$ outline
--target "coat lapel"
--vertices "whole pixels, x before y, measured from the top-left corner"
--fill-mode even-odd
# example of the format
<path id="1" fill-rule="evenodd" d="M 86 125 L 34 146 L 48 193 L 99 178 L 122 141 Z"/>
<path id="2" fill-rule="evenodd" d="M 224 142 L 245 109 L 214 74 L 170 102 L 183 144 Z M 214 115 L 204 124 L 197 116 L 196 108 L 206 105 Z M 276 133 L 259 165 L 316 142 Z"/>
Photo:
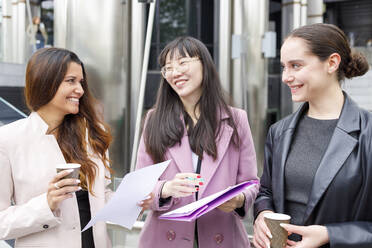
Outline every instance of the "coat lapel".
<path id="1" fill-rule="evenodd" d="M 200 187 L 199 197 L 200 199 L 203 195 L 203 194 L 208 186 L 208 184 L 215 173 L 221 162 L 221 161 L 225 154 L 229 146 L 230 142 L 233 132 L 233 128 L 228 125 L 226 121 L 222 121 L 222 123 L 219 138 L 218 136 L 216 140 L 217 150 L 217 157 L 215 161 L 212 156 L 210 156 L 204 152 L 203 154 L 203 158 L 201 168 L 201 174 L 202 176 L 205 180 L 205 187 Z"/>
<path id="2" fill-rule="evenodd" d="M 312 189 L 309 199 L 304 217 L 304 223 L 306 223 L 315 207 L 323 195 L 338 172 L 343 167 L 344 163 L 359 141 L 350 135 L 350 133 L 360 130 L 360 118 L 357 105 L 344 93 L 345 97 L 345 102 L 338 122 L 327 149 L 321 161 L 318 169 L 314 178 Z"/>
<path id="3" fill-rule="evenodd" d="M 54 135 L 48 134 L 46 134 L 48 129 L 48 125 L 47 124 L 41 117 L 37 112 L 32 112 L 29 117 L 28 117 L 31 123 L 31 127 L 33 131 L 32 133 L 36 134 L 40 135 L 39 136 L 36 140 L 42 144 L 44 144 L 43 148 L 47 147 L 49 151 L 49 155 L 54 158 L 59 163 L 66 163 L 62 152 Z"/>
<path id="4" fill-rule="evenodd" d="M 233 130 L 225 121 L 229 116 L 223 112 L 221 117 L 222 121 L 220 133 L 216 140 L 217 150 L 217 156 L 216 160 L 204 152 L 203 153 L 203 158 L 201 168 L 201 174 L 205 181 L 205 186 L 201 188 L 199 194 L 199 198 L 201 198 L 204 192 L 207 187 L 209 182 L 213 176 L 226 152 L 229 146 L 233 131 Z M 170 148 L 169 147 L 169 152 L 180 172 L 194 172 L 191 153 L 192 153 L 189 142 L 189 138 L 187 134 L 186 128 L 185 127 L 184 135 L 181 140 L 181 145 L 177 144 Z"/>
<path id="5" fill-rule="evenodd" d="M 184 129 L 184 134 L 181 140 L 181 143 L 179 144 L 174 145 L 173 147 L 169 148 L 169 152 L 180 172 L 184 173 L 185 172 L 194 172 L 192 161 L 191 150 L 187 133 L 186 128 Z"/>
<path id="6" fill-rule="evenodd" d="M 284 196 L 285 192 L 284 183 L 285 174 L 284 173 L 285 169 L 285 165 L 289 150 L 291 142 L 293 137 L 294 129 L 290 129 L 285 132 L 282 137 L 282 141 L 279 143 L 283 144 L 283 146 L 281 151 L 278 155 L 280 156 L 279 157 L 278 161 L 280 161 L 278 183 L 277 187 L 272 190 L 277 191 L 279 191 L 275 194 L 273 194 L 273 198 L 276 203 L 276 211 L 280 213 L 284 213 Z"/>

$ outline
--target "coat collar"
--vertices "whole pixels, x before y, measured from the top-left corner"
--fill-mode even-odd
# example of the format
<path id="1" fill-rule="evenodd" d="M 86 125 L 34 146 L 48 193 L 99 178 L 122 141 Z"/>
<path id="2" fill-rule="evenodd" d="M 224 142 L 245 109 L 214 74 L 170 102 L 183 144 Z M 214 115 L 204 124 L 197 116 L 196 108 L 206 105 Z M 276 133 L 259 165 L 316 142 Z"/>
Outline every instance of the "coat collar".
<path id="1" fill-rule="evenodd" d="M 200 198 L 202 198 L 203 194 L 208 186 L 208 184 L 211 180 L 220 164 L 223 157 L 228 149 L 233 132 L 233 128 L 228 125 L 226 121 L 221 122 L 221 128 L 220 133 L 216 140 L 217 150 L 217 156 L 216 160 L 215 160 L 205 152 L 203 152 L 203 157 L 201 169 L 201 174 L 202 176 L 205 180 L 205 186 L 200 188 L 199 195 Z"/>
<path id="2" fill-rule="evenodd" d="M 35 132 L 35 133 L 46 134 L 49 127 L 48 125 L 41 117 L 37 112 L 33 112 L 29 115 L 28 120 L 30 121 L 32 128 Z"/>
<path id="3" fill-rule="evenodd" d="M 322 158 L 318 169 L 315 175 L 304 218 L 304 224 L 308 221 L 311 214 L 316 206 L 336 175 L 343 166 L 345 162 L 359 141 L 350 134 L 360 130 L 360 115 L 359 108 L 355 102 L 344 92 L 345 100 L 344 105 L 336 127 L 326 150 Z"/>
<path id="4" fill-rule="evenodd" d="M 344 104 L 337 124 L 337 128 L 339 128 L 343 130 L 348 133 L 356 131 L 360 129 L 359 124 L 359 108 L 355 102 L 350 98 L 346 92 L 343 92 L 344 96 Z M 308 102 L 307 101 L 306 103 L 302 104 L 299 109 L 295 112 L 292 118 L 290 118 L 288 128 L 286 129 L 293 129 L 296 127 L 299 120 L 304 113 L 308 110 L 309 106 Z"/>
<path id="5" fill-rule="evenodd" d="M 54 135 L 50 134 L 46 134 L 49 127 L 48 125 L 41 117 L 37 112 L 33 112 L 26 118 L 27 124 L 27 128 L 28 128 L 26 136 L 34 142 L 40 142 L 38 148 L 40 152 L 48 151 L 48 154 L 55 160 L 51 160 L 51 163 L 66 163 L 64 156 Z"/>
<path id="6" fill-rule="evenodd" d="M 304 218 L 304 223 L 306 223 L 315 207 L 337 173 L 342 167 L 344 163 L 357 144 L 357 140 L 349 134 L 351 133 L 360 130 L 360 119 L 359 108 L 355 102 L 344 92 L 344 104 L 337 124 L 328 146 L 322 158 L 314 179 L 313 184 Z M 285 164 L 296 127 L 301 116 L 307 111 L 309 106 L 308 103 L 304 103 L 291 117 L 284 121 L 284 127 L 281 139 L 282 151 L 279 155 L 280 166 L 279 172 L 280 174 L 278 187 L 279 193 L 274 201 L 279 202 L 277 212 L 284 212 L 284 176 Z"/>
<path id="7" fill-rule="evenodd" d="M 203 157 L 201 169 L 201 174 L 205 180 L 205 186 L 201 188 L 199 194 L 200 199 L 208 185 L 209 180 L 210 181 L 219 165 L 226 152 L 229 145 L 233 130 L 227 123 L 225 120 L 229 118 L 228 114 L 224 111 L 221 111 L 220 113 L 221 125 L 220 135 L 216 139 L 217 151 L 217 156 L 216 160 L 204 152 L 203 153 Z M 180 144 L 177 144 L 170 148 L 169 147 L 169 152 L 180 172 L 194 172 L 192 161 L 192 152 L 190 146 L 187 132 L 185 126 L 184 128 L 185 131 Z"/>

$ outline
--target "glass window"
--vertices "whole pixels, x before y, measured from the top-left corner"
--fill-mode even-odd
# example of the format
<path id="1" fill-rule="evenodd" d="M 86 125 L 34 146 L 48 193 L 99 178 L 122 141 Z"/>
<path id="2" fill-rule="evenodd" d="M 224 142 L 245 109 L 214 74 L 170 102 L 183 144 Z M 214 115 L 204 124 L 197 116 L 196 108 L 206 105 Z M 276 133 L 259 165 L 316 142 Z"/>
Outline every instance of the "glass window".
<path id="1" fill-rule="evenodd" d="M 54 23 L 54 5 L 53 1 L 47 0 L 45 0 L 41 2 L 41 20 L 45 26 L 45 30 L 48 36 L 48 38 L 46 42 L 45 43 L 46 46 L 53 46 L 54 42 L 54 32 L 53 27 Z"/>
<path id="2" fill-rule="evenodd" d="M 206 44 L 213 57 L 213 32 L 214 22 L 213 18 L 214 0 L 159 0 L 157 3 L 152 37 L 151 56 L 149 64 L 149 70 L 158 70 L 160 69 L 157 62 L 157 57 L 165 46 L 168 43 L 177 37 L 188 35 L 199 39 Z"/>
<path id="3" fill-rule="evenodd" d="M 151 108 L 155 102 L 156 94 L 160 80 L 160 68 L 157 60 L 158 56 L 167 43 L 180 36 L 192 36 L 202 41 L 207 47 L 213 58 L 214 38 L 214 0 L 158 0 L 156 4 L 152 38 L 147 79 L 144 105 L 145 109 Z"/>

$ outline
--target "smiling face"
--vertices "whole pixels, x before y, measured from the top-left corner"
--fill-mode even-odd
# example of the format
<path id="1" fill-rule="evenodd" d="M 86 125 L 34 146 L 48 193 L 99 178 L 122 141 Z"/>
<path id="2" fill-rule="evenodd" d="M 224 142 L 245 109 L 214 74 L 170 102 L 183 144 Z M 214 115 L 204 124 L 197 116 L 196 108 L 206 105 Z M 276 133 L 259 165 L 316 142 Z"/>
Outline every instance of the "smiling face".
<path id="1" fill-rule="evenodd" d="M 316 56 L 310 52 L 307 44 L 303 39 L 295 37 L 288 37 L 282 46 L 281 51 L 281 62 L 283 70 L 282 77 L 282 81 L 289 86 L 292 96 L 292 100 L 295 102 L 300 102 L 311 101 L 315 99 L 326 95 L 338 82 L 334 78 L 334 73 L 330 74 L 329 71 L 329 65 L 328 60 L 322 61 Z"/>
<path id="2" fill-rule="evenodd" d="M 47 109 L 49 113 L 53 113 L 53 115 L 57 115 L 62 118 L 68 114 L 77 114 L 79 111 L 79 99 L 83 96 L 84 92 L 81 84 L 83 83 L 84 79 L 83 77 L 82 66 L 72 61 L 69 65 L 65 76 L 52 100 L 41 108 Z"/>
<path id="3" fill-rule="evenodd" d="M 171 59 L 169 52 L 166 58 L 165 67 L 172 70 L 172 73 L 167 73 L 166 80 L 171 87 L 176 92 L 183 102 L 196 103 L 199 99 L 202 93 L 202 86 L 201 88 L 203 77 L 203 67 L 201 61 L 196 57 L 190 58 L 187 53 L 185 57 L 183 57 L 178 53 L 174 53 L 174 55 Z"/>

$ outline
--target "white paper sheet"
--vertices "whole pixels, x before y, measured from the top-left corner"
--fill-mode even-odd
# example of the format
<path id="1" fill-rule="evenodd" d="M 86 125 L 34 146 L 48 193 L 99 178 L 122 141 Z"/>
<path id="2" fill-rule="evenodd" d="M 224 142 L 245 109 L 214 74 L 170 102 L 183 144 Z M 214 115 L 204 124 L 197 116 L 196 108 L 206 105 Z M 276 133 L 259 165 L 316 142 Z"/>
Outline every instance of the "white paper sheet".
<path id="1" fill-rule="evenodd" d="M 123 179 L 120 185 L 109 201 L 89 222 L 84 228 L 82 232 L 92 226 L 98 221 L 109 221 L 127 228 L 131 229 L 141 211 L 141 207 L 136 204 L 145 199 L 153 190 L 160 176 L 170 163 L 170 160 L 150 166 L 141 169 L 127 174 Z"/>

